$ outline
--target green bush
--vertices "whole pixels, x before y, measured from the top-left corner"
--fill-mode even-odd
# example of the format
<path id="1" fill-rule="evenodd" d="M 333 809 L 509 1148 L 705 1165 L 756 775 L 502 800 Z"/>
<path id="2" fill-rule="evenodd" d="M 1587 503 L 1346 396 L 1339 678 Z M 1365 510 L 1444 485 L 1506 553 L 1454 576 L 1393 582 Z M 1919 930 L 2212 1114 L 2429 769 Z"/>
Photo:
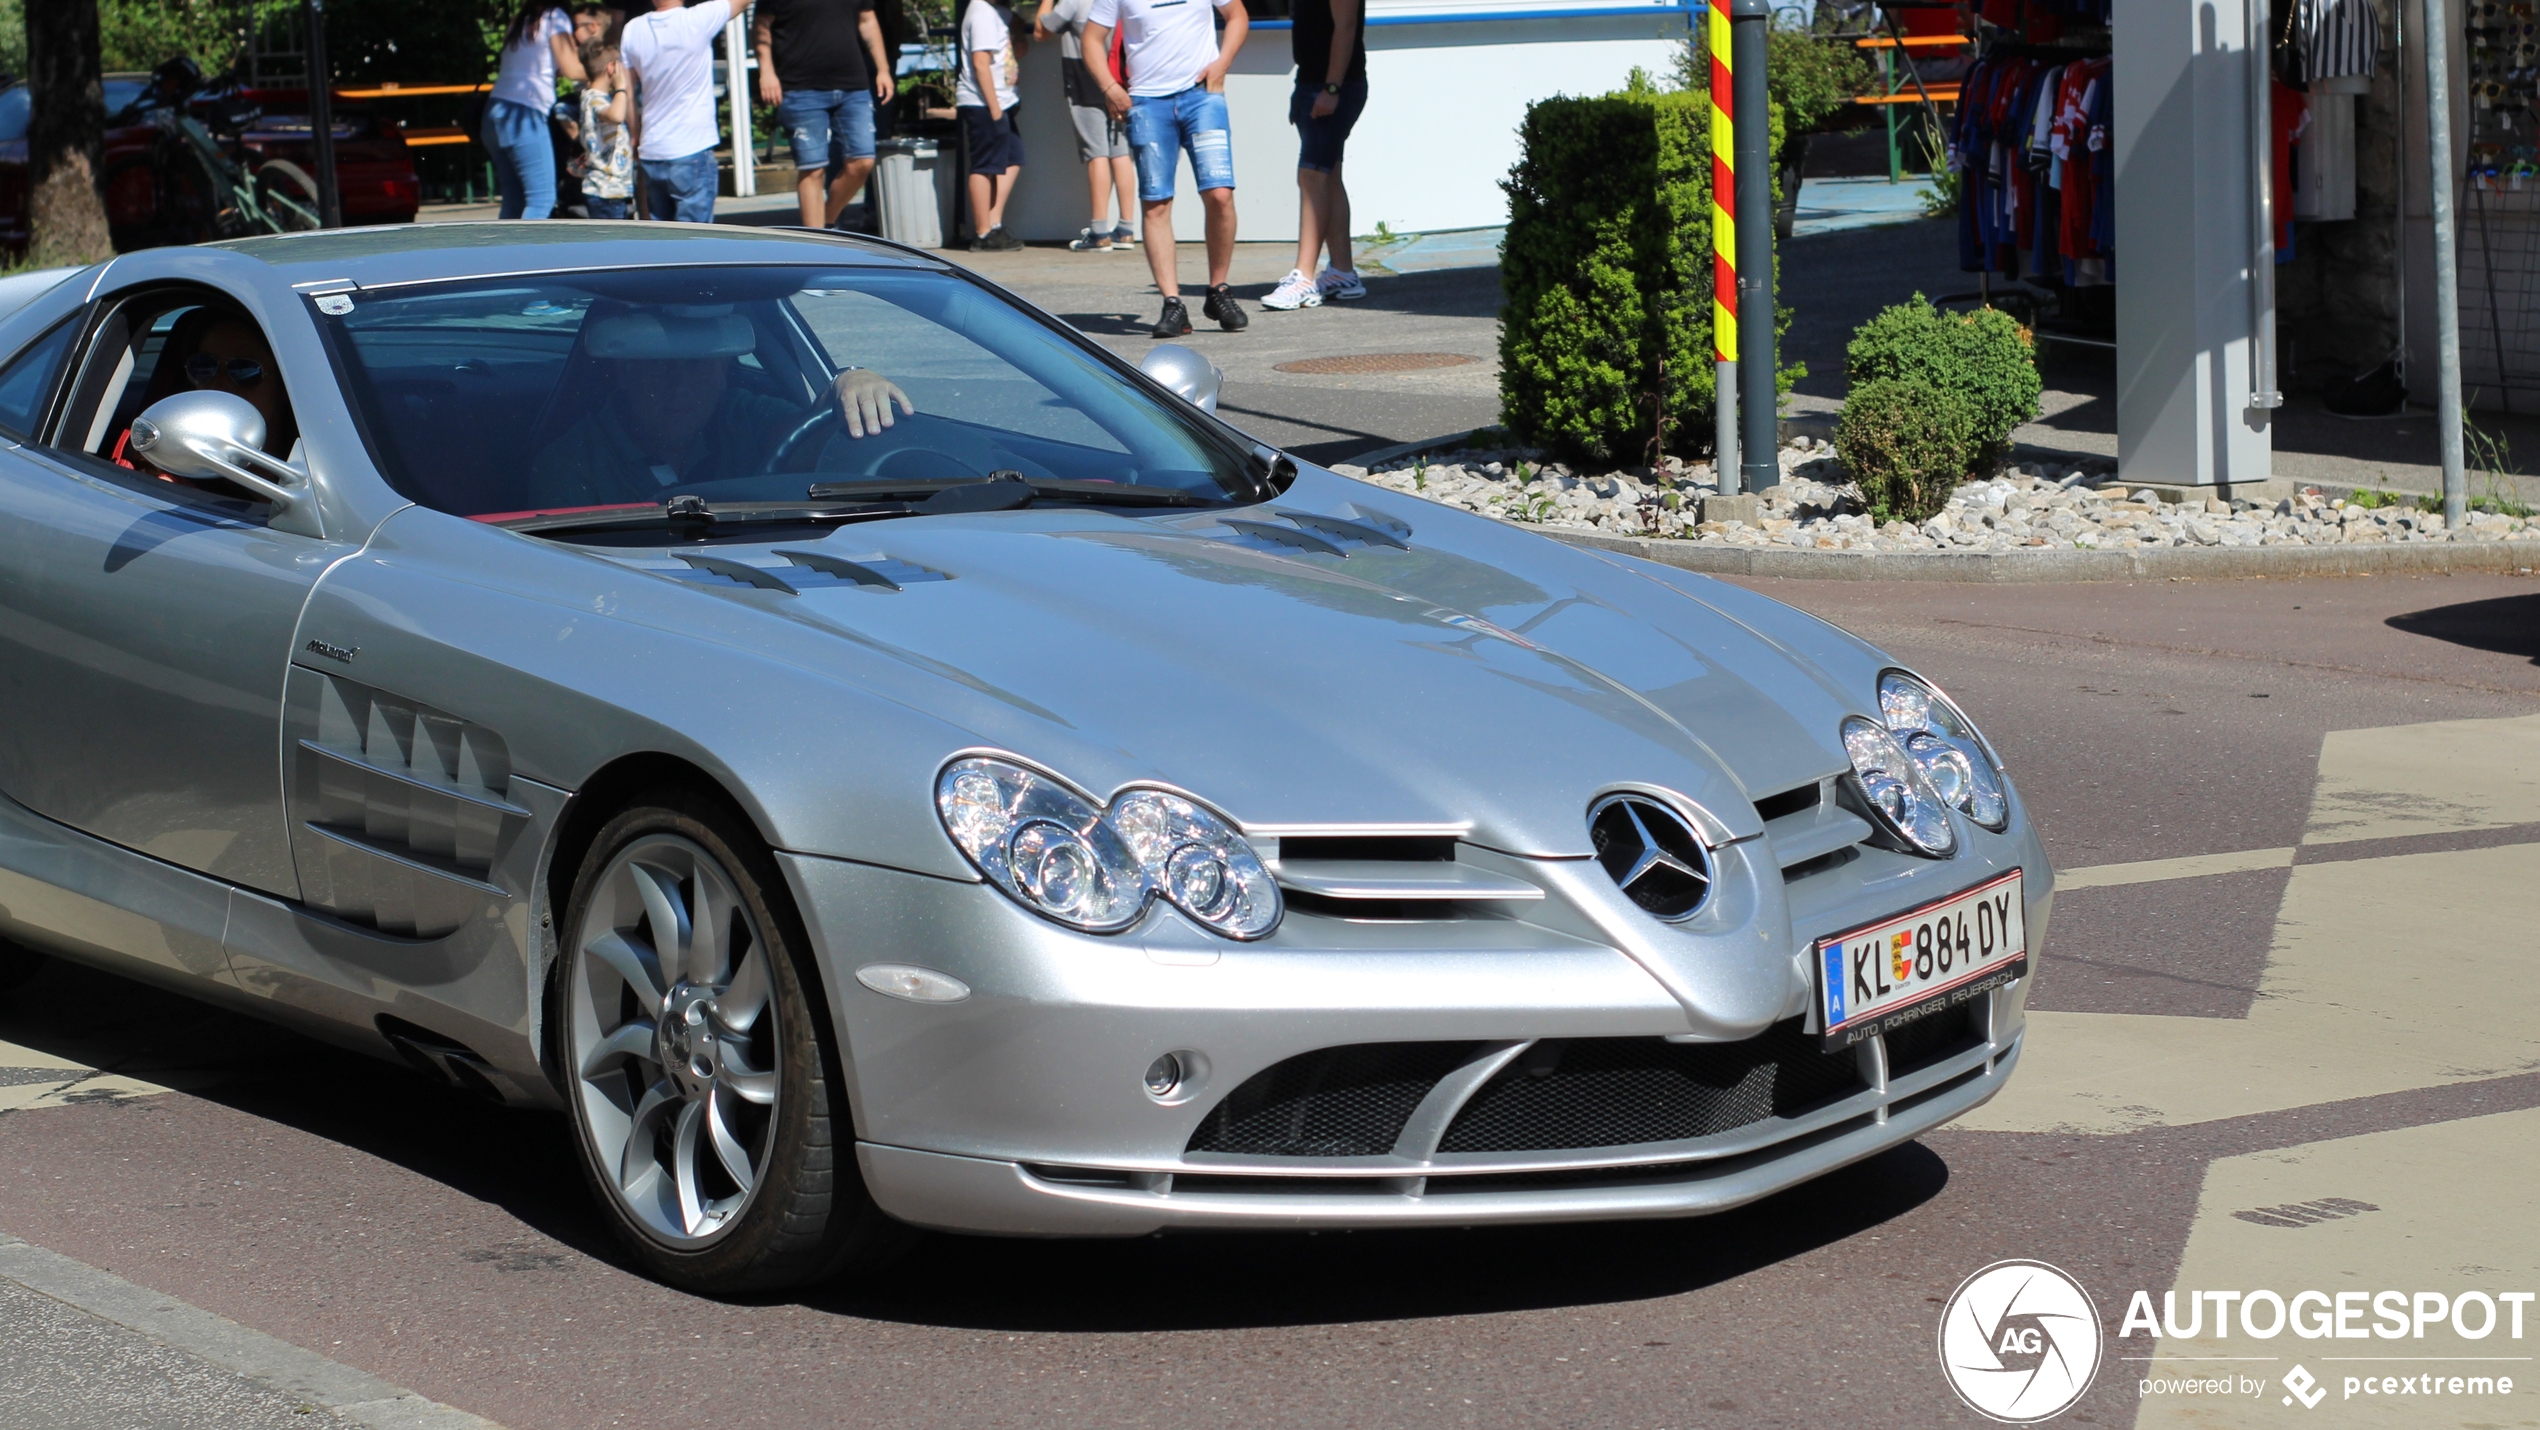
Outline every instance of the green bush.
<path id="1" fill-rule="evenodd" d="M 1918 292 L 1911 301 L 1886 309 L 1858 329 L 1847 350 L 1848 377 L 1856 393 L 1863 384 L 1880 379 L 1917 379 L 1964 401 L 1973 424 L 1975 449 L 1970 459 L 1988 464 L 2000 460 L 2012 430 L 2037 415 L 2042 383 L 2036 370 L 2031 335 L 2000 310 L 1984 309 L 1963 315 L 1938 311 Z"/>
<path id="2" fill-rule="evenodd" d="M 1864 494 L 1873 516 L 1880 521 L 1923 522 L 1938 512 L 1964 477 L 1977 450 L 1974 413 L 1960 396 L 1917 377 L 1878 377 L 1853 387 L 1839 418 L 1835 441 L 1837 456 Z"/>
<path id="3" fill-rule="evenodd" d="M 1819 33 L 1787 16 L 1775 20 L 1767 39 L 1768 98 L 1782 109 L 1784 121 L 1793 134 L 1810 134 L 1872 86 L 1875 71 L 1852 40 Z M 1681 88 L 1707 90 L 1711 78 L 1707 23 L 1697 22 L 1677 62 L 1676 79 Z"/>
<path id="4" fill-rule="evenodd" d="M 1645 83 L 1602 97 L 1558 97 L 1531 104 L 1521 130 L 1521 158 L 1503 185 L 1511 204 L 1502 256 L 1501 384 L 1504 422 L 1520 439 L 1577 460 L 1646 462 L 1659 445 L 1679 453 L 1707 444 L 1713 397 L 1709 96 L 1705 91 L 1658 91 Z M 1802 373 L 1793 367 L 1780 374 L 1784 391 Z"/>

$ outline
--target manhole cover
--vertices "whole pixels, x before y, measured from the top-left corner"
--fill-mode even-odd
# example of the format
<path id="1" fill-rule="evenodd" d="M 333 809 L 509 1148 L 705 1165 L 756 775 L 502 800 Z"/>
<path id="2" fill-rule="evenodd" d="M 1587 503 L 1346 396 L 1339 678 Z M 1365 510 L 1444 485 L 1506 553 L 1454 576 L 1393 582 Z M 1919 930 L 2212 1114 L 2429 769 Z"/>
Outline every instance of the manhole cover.
<path id="1" fill-rule="evenodd" d="M 1303 359 L 1275 365 L 1275 370 L 1286 373 L 1327 375 L 1387 373 L 1452 367 L 1474 363 L 1477 358 L 1453 353 L 1375 353 Z"/>

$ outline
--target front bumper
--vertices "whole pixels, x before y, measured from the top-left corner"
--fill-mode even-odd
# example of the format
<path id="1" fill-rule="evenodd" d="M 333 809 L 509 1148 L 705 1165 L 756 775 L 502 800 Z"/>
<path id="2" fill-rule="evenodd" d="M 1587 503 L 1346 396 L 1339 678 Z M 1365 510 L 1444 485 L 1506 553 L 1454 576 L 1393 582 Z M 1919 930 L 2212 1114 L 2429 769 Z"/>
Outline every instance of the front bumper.
<path id="1" fill-rule="evenodd" d="M 1884 1043 L 1859 1049 L 1858 1082 L 1707 1134 L 1550 1150 L 1446 1151 L 1408 1136 L 1387 1154 L 1278 1155 L 1198 1150 L 1203 1120 L 1249 1079 L 1299 1056 L 1366 1045 L 1469 1045 L 1475 1052 L 1555 1040 L 1718 1047 L 1769 1024 L 1781 1047 L 1813 1046 L 1808 939 L 1913 905 L 1943 881 L 1970 882 L 2011 867 L 2025 867 L 2032 968 L 2051 901 L 2051 876 L 2030 834 L 1944 865 L 1880 855 L 1782 889 L 1768 867 L 1743 870 L 1747 887 L 1772 890 L 1720 931 L 1714 965 L 1745 964 L 1742 1032 L 1721 1033 L 1705 1007 L 1608 927 L 1541 917 L 1382 923 L 1294 913 L 1271 940 L 1241 946 L 1202 933 L 1163 909 L 1123 936 L 1082 936 L 1035 917 L 986 886 L 804 856 L 780 855 L 822 961 L 867 1183 L 882 1208 L 910 1223 L 956 1231 L 1033 1235 L 1134 1235 L 1168 1227 L 1377 1226 L 1679 1216 L 1731 1208 L 1893 1146 L 1980 1104 L 2001 1088 L 2019 1054 L 2027 979 L 1967 1004 L 1966 1031 L 1889 1071 Z M 974 991 L 957 1004 L 914 1004 L 864 988 L 854 970 L 870 963 L 913 963 L 953 975 Z M 1150 1096 L 1142 1073 L 1163 1052 L 1177 1053 L 1190 1075 L 1170 1096 Z M 1577 907 L 1605 886 L 1552 869 L 1539 877 Z"/>
<path id="2" fill-rule="evenodd" d="M 1580 1166 L 1516 1173 L 1407 1177 L 1105 1173 L 1102 1169 L 1048 1167 L 860 1142 L 858 1157 L 869 1190 L 886 1212 L 914 1225 L 972 1233 L 1063 1236 L 1137 1236 L 1168 1229 L 1359 1229 L 1682 1217 L 1726 1211 L 1897 1146 L 1982 1104 L 2003 1086 L 2017 1061 L 2021 1045 L 2015 1033 L 2006 1045 L 1981 1047 L 1883 1091 L 1869 1091 L 1752 1151 L 1696 1159 Z"/>

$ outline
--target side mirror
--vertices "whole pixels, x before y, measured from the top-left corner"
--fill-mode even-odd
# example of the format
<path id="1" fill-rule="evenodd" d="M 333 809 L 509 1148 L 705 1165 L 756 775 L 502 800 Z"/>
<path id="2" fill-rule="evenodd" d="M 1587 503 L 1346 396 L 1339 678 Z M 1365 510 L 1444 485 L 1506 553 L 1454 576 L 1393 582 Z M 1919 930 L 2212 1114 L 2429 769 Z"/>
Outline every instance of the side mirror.
<path id="1" fill-rule="evenodd" d="M 1222 371 L 1198 352 L 1186 346 L 1170 343 L 1153 346 L 1139 365 L 1141 371 L 1201 410 L 1214 414 L 1223 377 Z"/>
<path id="2" fill-rule="evenodd" d="M 265 453 L 262 448 L 267 428 L 261 413 L 241 396 L 214 390 L 196 390 L 169 396 L 147 408 L 131 425 L 131 450 L 170 475 L 197 480 L 226 479 L 270 501 L 279 513 L 301 503 L 307 495 L 303 473 Z"/>

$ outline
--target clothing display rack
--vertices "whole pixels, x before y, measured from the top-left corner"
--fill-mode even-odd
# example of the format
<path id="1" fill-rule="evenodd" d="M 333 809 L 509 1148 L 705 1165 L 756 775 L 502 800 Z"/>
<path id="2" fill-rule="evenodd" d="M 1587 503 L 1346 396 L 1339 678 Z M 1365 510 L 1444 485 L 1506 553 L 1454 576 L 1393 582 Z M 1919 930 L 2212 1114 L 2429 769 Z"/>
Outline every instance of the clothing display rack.
<path id="1" fill-rule="evenodd" d="M 1950 145 L 1952 167 L 1959 176 L 1960 268 L 1979 275 L 1978 291 L 1939 300 L 2006 308 L 2024 320 L 2040 342 L 2114 351 L 2114 173 L 2109 131 L 2112 107 L 2111 62 L 2104 4 L 1995 4 L 1984 6 L 1978 57 L 1964 81 Z"/>

